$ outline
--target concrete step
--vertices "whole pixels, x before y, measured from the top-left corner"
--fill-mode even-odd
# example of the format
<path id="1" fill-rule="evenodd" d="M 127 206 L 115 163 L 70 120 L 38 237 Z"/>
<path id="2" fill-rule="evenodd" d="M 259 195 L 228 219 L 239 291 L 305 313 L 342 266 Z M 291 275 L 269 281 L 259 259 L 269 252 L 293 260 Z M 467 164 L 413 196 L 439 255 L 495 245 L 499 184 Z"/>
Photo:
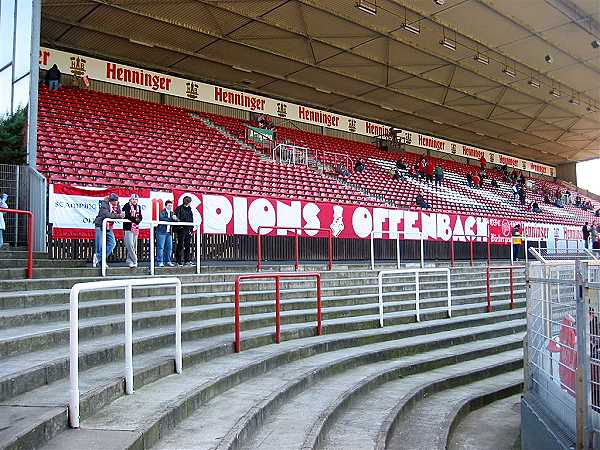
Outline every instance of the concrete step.
<path id="1" fill-rule="evenodd" d="M 496 400 L 481 407 L 479 403 L 481 397 L 472 398 L 475 410 L 468 413 L 456 424 L 450 437 L 447 442 L 447 450 L 466 450 L 476 448 L 482 450 L 513 450 L 520 449 L 520 415 L 521 393 Z"/>
<path id="2" fill-rule="evenodd" d="M 136 394 L 118 398 L 96 414 L 82 421 L 82 431 L 67 430 L 50 443 L 48 447 L 66 449 L 81 448 L 82 439 L 90 439 L 89 433 L 103 435 L 104 449 L 139 447 L 149 448 L 163 435 L 204 403 L 242 382 L 262 376 L 273 369 L 325 351 L 327 363 L 322 369 L 327 373 L 333 373 L 370 362 L 394 359 L 400 356 L 454 345 L 476 339 L 489 339 L 522 331 L 523 320 L 488 325 L 424 335 L 425 327 L 416 336 L 365 345 L 355 348 L 348 341 L 342 349 L 335 345 L 335 336 L 293 340 L 277 345 L 247 350 L 234 357 L 224 356 L 213 358 L 210 362 L 185 368 L 183 374 L 167 376 L 136 390 Z M 355 338 L 347 335 L 350 341 Z"/>
<path id="3" fill-rule="evenodd" d="M 33 307 L 45 305 L 54 305 L 69 302 L 69 289 L 48 289 L 36 291 L 6 292 L 0 301 L 0 308 L 4 309 Z M 217 298 L 234 298 L 233 293 L 234 281 L 202 281 L 198 282 L 187 278 L 182 278 L 182 294 L 203 294 Z M 369 277 L 361 277 L 325 278 L 321 280 L 321 284 L 323 295 L 327 295 L 328 289 L 338 288 L 337 292 L 343 288 L 350 289 L 360 288 L 365 292 L 378 293 L 377 276 L 373 275 Z M 315 287 L 315 280 L 282 280 L 281 287 L 282 297 L 301 297 L 314 295 Z M 247 282 L 242 285 L 240 300 L 258 300 L 256 290 L 262 294 L 274 293 L 274 285 L 272 280 L 258 280 Z M 108 289 L 94 292 L 82 292 L 80 302 L 91 301 L 123 299 L 123 289 Z M 174 287 L 135 287 L 133 291 L 133 298 L 167 296 L 173 299 Z M 451 286 L 455 288 L 470 286 L 477 284 L 485 286 L 485 278 L 477 274 L 459 275 L 452 277 Z M 414 278 L 404 276 L 387 281 L 383 286 L 384 292 L 408 289 L 414 285 Z M 423 277 L 419 284 L 425 288 L 437 288 L 441 290 L 446 288 L 446 280 L 439 277 Z M 507 282 L 505 277 L 500 275 L 490 278 L 490 282 L 494 285 L 500 282 Z M 517 276 L 513 278 L 514 286 L 522 286 L 525 281 L 525 276 Z"/>
<path id="4" fill-rule="evenodd" d="M 272 370 L 266 376 L 254 378 L 235 387 L 204 405 L 193 415 L 183 422 L 154 447 L 162 450 L 175 449 L 227 449 L 234 448 L 255 449 L 312 448 L 307 440 L 315 426 L 345 392 L 362 389 L 410 374 L 421 373 L 432 368 L 481 359 L 480 367 L 506 360 L 514 364 L 519 357 L 520 336 L 511 335 L 468 343 L 406 356 L 399 359 L 368 362 L 342 371 L 324 370 L 323 365 L 329 364 L 330 354 L 319 355 Z"/>
<path id="5" fill-rule="evenodd" d="M 437 450 L 446 449 L 446 434 L 442 431 L 448 419 L 467 397 L 482 394 L 497 389 L 501 389 L 508 385 L 520 382 L 523 378 L 522 370 L 514 370 L 514 371 L 470 383 L 466 385 L 453 387 L 444 389 L 427 396 L 419 398 L 411 409 L 405 412 L 387 442 L 388 448 L 409 448 L 417 450 Z"/>
<path id="6" fill-rule="evenodd" d="M 0 356 L 4 357 L 36 351 L 67 343 L 69 339 L 69 322 L 50 322 L 43 324 L 37 324 L 4 329 L 0 329 Z M 218 304 L 186 307 L 182 309 L 182 323 L 203 322 L 214 327 L 212 333 L 227 332 L 233 325 L 234 304 Z M 80 320 L 79 325 L 79 335 L 81 340 L 88 340 L 111 335 L 124 333 L 124 323 L 122 314 L 110 316 L 96 317 Z M 361 304 L 322 308 L 322 317 L 325 321 L 360 316 L 379 315 L 379 305 L 375 296 L 371 296 L 373 302 Z M 163 310 L 138 312 L 133 314 L 133 327 L 134 333 L 140 330 L 172 326 L 175 321 L 175 312 L 173 308 Z M 274 314 L 271 302 L 262 305 L 244 304 L 242 310 L 242 329 L 250 329 L 274 323 Z M 395 302 L 388 301 L 384 304 L 386 321 L 392 313 L 402 313 L 406 321 L 414 321 L 413 304 L 410 293 L 402 293 L 391 297 Z M 316 308 L 313 303 L 308 309 L 293 309 L 281 311 L 281 324 L 299 323 L 316 320 Z M 454 294 L 454 304 L 460 306 L 483 307 L 486 298 L 475 289 L 465 289 L 465 295 L 456 290 Z M 446 297 L 436 298 L 422 298 L 420 302 L 424 311 L 428 309 L 432 310 L 445 311 Z M 495 304 L 499 305 L 510 297 L 508 290 L 499 288 L 490 296 Z M 516 290 L 514 294 L 517 308 L 524 303 L 525 290 Z M 306 301 L 297 306 L 306 306 Z M 333 298 L 329 303 L 334 303 L 337 299 Z M 434 296 L 438 291 L 430 291 Z"/>
<path id="7" fill-rule="evenodd" d="M 46 297 L 37 296 L 34 306 L 0 309 L 0 330 L 14 327 L 68 320 L 69 308 L 68 303 L 46 304 L 51 301 L 59 300 L 49 293 Z M 323 306 L 346 306 L 378 302 L 378 287 L 370 284 L 373 280 L 367 279 L 341 281 L 344 286 L 336 286 L 329 282 L 321 290 Z M 113 315 L 121 315 L 124 307 L 123 297 L 117 298 L 81 301 L 79 305 L 79 319 Z M 206 293 L 186 293 L 182 295 L 183 308 L 201 305 L 207 305 L 234 304 L 235 296 L 229 284 L 224 284 L 223 291 Z M 286 284 L 282 290 L 282 308 L 312 309 L 315 304 L 315 287 L 289 288 Z M 256 290 L 245 290 L 240 297 L 240 304 L 244 307 L 261 305 L 266 308 L 274 308 L 275 292 L 272 285 L 256 285 Z M 139 292 L 135 291 L 133 301 L 133 312 L 154 311 L 173 308 L 174 300 L 173 292 L 169 295 L 138 297 Z M 386 307 L 392 307 L 392 302 L 415 297 L 414 284 L 404 283 L 400 285 L 386 285 L 383 289 L 383 297 Z M 420 298 L 424 300 L 433 298 L 442 294 L 447 288 L 446 281 L 438 282 L 420 282 Z M 458 296 L 481 291 L 477 286 L 485 281 L 472 279 L 465 281 L 452 281 L 452 291 Z M 504 280 L 495 279 L 490 282 L 493 292 L 507 290 L 509 287 Z M 514 280 L 513 288 L 516 293 L 524 290 L 524 280 Z M 195 291 L 187 288 L 181 291 Z M 349 283 L 361 283 L 356 285 L 349 285 Z"/>
<path id="8" fill-rule="evenodd" d="M 76 268 L 77 267 L 83 267 L 82 262 L 74 260 L 61 260 L 59 261 L 47 258 L 35 257 L 33 260 L 33 268 L 45 268 L 68 267 Z M 25 268 L 29 260 L 25 257 L 21 258 L 20 257 L 14 258 L 5 258 L 5 252 L 0 251 L 0 269 L 6 269 Z"/>

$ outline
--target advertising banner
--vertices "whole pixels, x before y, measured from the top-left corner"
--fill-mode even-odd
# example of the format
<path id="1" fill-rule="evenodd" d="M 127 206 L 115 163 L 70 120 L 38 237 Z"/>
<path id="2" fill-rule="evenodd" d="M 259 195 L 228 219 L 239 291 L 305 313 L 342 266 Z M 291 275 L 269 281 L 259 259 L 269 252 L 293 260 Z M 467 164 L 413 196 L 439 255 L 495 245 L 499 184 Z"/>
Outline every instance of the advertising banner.
<path id="1" fill-rule="evenodd" d="M 301 122 L 361 135 L 374 137 L 388 134 L 390 129 L 388 125 L 317 109 L 260 95 L 235 90 L 219 86 L 186 79 L 112 62 L 53 49 L 42 47 L 40 51 L 40 69 L 48 69 L 56 63 L 62 73 L 66 73 L 79 77 L 146 90 L 189 99 Z M 556 172 L 554 167 L 443 139 L 412 131 L 405 130 L 400 132 L 403 142 L 410 145 L 477 160 L 484 156 L 488 162 L 554 177 Z"/>
<path id="2" fill-rule="evenodd" d="M 144 220 L 149 220 L 151 208 L 150 192 L 148 189 L 132 189 L 118 188 L 102 189 L 59 184 L 51 184 L 49 188 L 49 222 L 53 225 L 52 234 L 54 238 L 81 239 L 94 238 L 95 234 L 94 220 L 98 213 L 100 202 L 111 193 L 115 193 L 119 196 L 121 208 L 127 202 L 133 193 L 138 194 Z M 148 237 L 148 225 L 143 222 L 140 226 L 140 237 Z M 115 224 L 114 229 L 119 237 L 122 224 Z"/>

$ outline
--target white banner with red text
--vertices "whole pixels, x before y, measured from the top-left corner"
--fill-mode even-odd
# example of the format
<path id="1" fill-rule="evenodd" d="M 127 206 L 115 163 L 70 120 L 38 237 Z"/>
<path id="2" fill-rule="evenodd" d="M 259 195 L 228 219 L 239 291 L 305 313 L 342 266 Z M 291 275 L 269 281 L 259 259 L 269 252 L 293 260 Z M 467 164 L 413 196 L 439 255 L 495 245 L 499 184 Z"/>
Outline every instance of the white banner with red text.
<path id="1" fill-rule="evenodd" d="M 40 69 L 49 69 L 55 63 L 62 72 L 76 76 L 121 85 L 233 108 L 260 113 L 347 132 L 374 137 L 388 134 L 390 129 L 388 125 L 382 124 L 267 97 L 177 77 L 108 61 L 43 47 L 40 50 Z M 404 142 L 409 145 L 478 160 L 483 156 L 489 162 L 554 177 L 556 172 L 554 167 L 451 141 L 411 131 L 405 130 L 399 132 Z"/>
<path id="2" fill-rule="evenodd" d="M 381 232 L 375 238 L 390 239 L 390 232 L 400 232 L 401 239 L 410 239 L 422 235 L 426 241 L 487 241 L 488 231 L 492 244 L 509 244 L 513 226 L 519 223 L 527 237 L 547 241 L 549 249 L 571 240 L 571 246 L 577 245 L 574 241 L 582 239 L 581 228 L 558 224 L 526 223 L 500 218 L 453 214 L 425 211 L 370 207 L 355 205 L 223 194 L 176 191 L 172 192 L 151 192 L 147 190 L 109 189 L 86 188 L 53 183 L 50 187 L 50 221 L 53 225 L 53 238 L 94 238 L 94 219 L 98 212 L 99 201 L 114 191 L 121 198 L 121 207 L 135 191 L 139 196 L 145 222 L 156 219 L 166 200 L 174 200 L 176 205 L 182 203 L 183 197 L 190 196 L 195 220 L 201 223 L 202 234 L 257 235 L 260 226 L 261 235 L 293 235 L 293 230 L 271 229 L 267 227 L 288 227 L 298 229 L 299 236 L 312 237 L 326 237 L 329 233 L 309 229 L 328 228 L 335 238 L 369 239 L 372 231 Z M 143 222 L 141 228 L 147 230 L 148 224 Z"/>

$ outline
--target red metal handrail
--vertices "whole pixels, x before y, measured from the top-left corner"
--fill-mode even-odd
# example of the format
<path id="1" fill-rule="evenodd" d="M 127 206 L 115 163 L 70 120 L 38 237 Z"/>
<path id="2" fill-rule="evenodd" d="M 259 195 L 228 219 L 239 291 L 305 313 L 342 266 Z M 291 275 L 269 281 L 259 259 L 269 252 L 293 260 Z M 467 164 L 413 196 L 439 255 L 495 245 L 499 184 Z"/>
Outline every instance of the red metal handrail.
<path id="1" fill-rule="evenodd" d="M 33 221 L 34 223 L 33 213 L 30 211 L 13 209 L 5 208 L 0 208 L 0 213 L 11 213 L 19 215 L 26 215 L 28 219 L 28 245 L 27 243 L 28 261 L 26 271 L 26 277 L 31 280 L 33 273 Z"/>
<path id="2" fill-rule="evenodd" d="M 468 239 L 464 242 L 469 242 L 470 246 L 470 265 L 473 266 L 474 262 L 474 242 L 487 242 L 487 256 L 488 266 L 490 263 L 491 258 L 490 239 L 489 232 L 487 236 L 477 235 L 451 235 L 450 246 L 451 266 L 454 267 L 455 259 L 455 251 L 454 247 L 455 243 L 455 237 Z M 478 241 L 477 238 L 486 238 L 486 241 Z"/>
<path id="3" fill-rule="evenodd" d="M 487 266 L 486 273 L 487 304 L 487 312 L 491 312 L 491 295 L 490 278 L 490 274 L 492 270 L 509 270 L 509 277 L 510 299 L 510 309 L 514 309 L 514 301 L 513 278 L 513 269 L 523 269 L 526 267 L 522 265 L 505 265 L 503 266 Z"/>
<path id="4" fill-rule="evenodd" d="M 313 272 L 308 272 L 304 273 L 285 273 L 263 274 L 252 274 L 238 275 L 235 280 L 235 352 L 238 354 L 241 350 L 240 323 L 240 281 L 246 279 L 274 279 L 275 283 L 276 303 L 276 325 L 275 342 L 279 344 L 281 336 L 280 329 L 280 280 L 283 278 L 287 279 L 292 278 L 315 278 L 317 291 L 317 335 L 322 335 L 321 300 L 321 281 L 320 274 Z"/>
<path id="5" fill-rule="evenodd" d="M 262 271 L 262 239 L 261 230 L 266 229 L 275 230 L 280 229 L 285 230 L 294 231 L 294 269 L 297 271 L 299 267 L 299 236 L 297 231 L 323 231 L 328 233 L 328 270 L 332 270 L 333 260 L 333 245 L 332 241 L 333 235 L 332 230 L 328 228 L 308 228 L 296 227 L 274 226 L 259 226 L 257 230 L 257 271 Z"/>

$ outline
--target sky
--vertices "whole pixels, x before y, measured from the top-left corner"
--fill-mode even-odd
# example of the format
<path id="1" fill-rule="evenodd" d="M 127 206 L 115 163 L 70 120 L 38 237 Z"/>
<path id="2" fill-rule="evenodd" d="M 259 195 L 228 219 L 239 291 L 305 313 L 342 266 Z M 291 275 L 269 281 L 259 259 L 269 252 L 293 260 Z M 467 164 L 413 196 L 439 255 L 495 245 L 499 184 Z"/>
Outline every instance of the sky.
<path id="1" fill-rule="evenodd" d="M 595 159 L 583 162 L 577 164 L 577 181 L 578 187 L 588 190 L 596 194 L 600 195 L 600 158 Z"/>

